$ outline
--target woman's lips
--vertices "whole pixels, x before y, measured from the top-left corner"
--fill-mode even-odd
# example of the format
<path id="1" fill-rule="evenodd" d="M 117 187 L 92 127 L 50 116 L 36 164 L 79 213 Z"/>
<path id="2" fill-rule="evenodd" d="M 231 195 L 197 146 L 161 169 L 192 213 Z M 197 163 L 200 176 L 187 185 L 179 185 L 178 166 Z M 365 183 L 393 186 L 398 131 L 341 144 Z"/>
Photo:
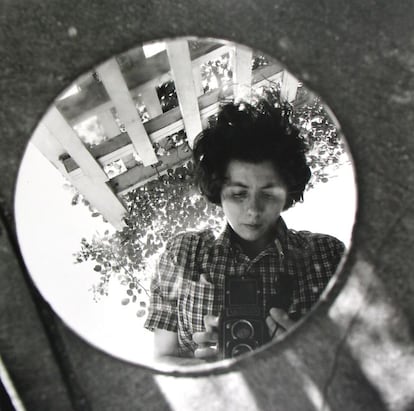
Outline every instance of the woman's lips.
<path id="1" fill-rule="evenodd" d="M 256 230 L 261 227 L 261 224 L 257 223 L 244 223 L 243 225 L 248 228 L 254 230 Z"/>

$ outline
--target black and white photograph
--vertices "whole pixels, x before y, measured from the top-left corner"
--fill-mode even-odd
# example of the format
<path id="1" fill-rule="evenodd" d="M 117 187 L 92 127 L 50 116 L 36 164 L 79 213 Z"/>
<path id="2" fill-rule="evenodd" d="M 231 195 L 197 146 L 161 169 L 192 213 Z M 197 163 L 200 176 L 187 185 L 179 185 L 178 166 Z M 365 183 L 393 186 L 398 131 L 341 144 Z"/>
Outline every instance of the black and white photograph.
<path id="1" fill-rule="evenodd" d="M 414 376 L 412 248 L 413 147 L 410 143 L 414 109 L 414 39 L 407 29 L 414 7 L 395 2 L 385 4 L 284 2 L 272 0 L 216 2 L 163 1 L 27 2 L 5 3 L 0 11 L 2 68 L 0 158 L 0 262 L 0 350 L 1 410 L 63 410 L 371 410 L 410 411 L 414 405 Z"/>

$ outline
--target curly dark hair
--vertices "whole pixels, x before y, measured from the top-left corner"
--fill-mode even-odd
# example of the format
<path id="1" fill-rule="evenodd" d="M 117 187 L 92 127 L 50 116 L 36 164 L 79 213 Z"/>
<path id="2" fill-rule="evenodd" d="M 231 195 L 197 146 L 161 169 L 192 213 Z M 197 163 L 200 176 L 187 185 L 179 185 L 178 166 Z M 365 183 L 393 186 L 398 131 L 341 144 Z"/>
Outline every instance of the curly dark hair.
<path id="1" fill-rule="evenodd" d="M 263 98 L 254 106 L 245 102 L 236 103 L 228 103 L 222 106 L 218 114 L 217 121 L 208 127 L 196 138 L 193 150 L 193 158 L 195 166 L 195 180 L 201 192 L 210 202 L 220 205 L 221 200 L 220 196 L 228 165 L 231 160 L 236 160 L 254 163 L 265 161 L 271 161 L 286 185 L 288 194 L 284 210 L 290 208 L 294 203 L 303 199 L 303 193 L 311 175 L 305 156 L 306 146 L 299 134 L 299 130 L 292 125 L 283 107 L 276 107 Z"/>

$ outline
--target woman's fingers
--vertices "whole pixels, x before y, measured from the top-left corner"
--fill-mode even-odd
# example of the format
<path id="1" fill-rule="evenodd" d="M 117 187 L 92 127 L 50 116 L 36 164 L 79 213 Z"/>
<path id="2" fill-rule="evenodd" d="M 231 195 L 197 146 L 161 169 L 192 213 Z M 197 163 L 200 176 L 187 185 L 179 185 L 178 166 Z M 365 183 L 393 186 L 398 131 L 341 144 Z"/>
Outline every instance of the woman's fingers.
<path id="1" fill-rule="evenodd" d="M 271 308 L 269 312 L 270 316 L 266 317 L 265 321 L 268 327 L 269 335 L 272 339 L 280 337 L 283 334 L 290 328 L 294 325 L 294 322 L 289 318 L 287 313 L 284 310 L 276 308 Z"/>
<path id="2" fill-rule="evenodd" d="M 199 332 L 195 332 L 193 335 L 193 341 L 199 344 L 216 344 L 218 341 L 218 317 L 211 315 L 204 315 L 204 321 L 205 331 Z"/>
<path id="3" fill-rule="evenodd" d="M 272 316 L 268 316 L 265 320 L 266 323 L 268 328 L 268 332 L 271 339 L 275 339 L 279 337 L 285 333 L 286 329 L 279 323 L 273 320 Z"/>
<path id="4" fill-rule="evenodd" d="M 193 341 L 198 345 L 194 352 L 194 357 L 199 358 L 206 359 L 214 357 L 217 355 L 217 347 L 216 347 L 218 340 L 218 327 L 219 317 L 211 315 L 205 315 L 203 319 L 204 323 L 205 331 L 199 332 L 195 332 L 193 335 Z"/>
<path id="5" fill-rule="evenodd" d="M 213 330 L 217 329 L 219 321 L 219 317 L 217 316 L 209 315 L 205 315 L 203 318 L 206 331 L 212 332 Z"/>
<path id="6" fill-rule="evenodd" d="M 195 349 L 194 354 L 195 357 L 201 359 L 206 359 L 211 358 L 217 355 L 217 348 L 213 347 L 207 347 L 199 347 Z"/>
<path id="7" fill-rule="evenodd" d="M 268 328 L 270 338 L 271 337 L 272 337 L 276 334 L 278 325 L 276 323 L 272 318 L 273 317 L 267 316 L 269 317 L 266 317 L 265 321 Z"/>
<path id="8" fill-rule="evenodd" d="M 218 333 L 213 331 L 209 332 L 208 331 L 204 332 L 195 332 L 193 335 L 193 341 L 198 344 L 214 344 L 218 342 Z"/>
<path id="9" fill-rule="evenodd" d="M 277 308 L 271 308 L 269 312 L 271 318 L 286 330 L 290 329 L 294 324 L 294 322 L 290 319 L 288 315 L 284 310 Z"/>

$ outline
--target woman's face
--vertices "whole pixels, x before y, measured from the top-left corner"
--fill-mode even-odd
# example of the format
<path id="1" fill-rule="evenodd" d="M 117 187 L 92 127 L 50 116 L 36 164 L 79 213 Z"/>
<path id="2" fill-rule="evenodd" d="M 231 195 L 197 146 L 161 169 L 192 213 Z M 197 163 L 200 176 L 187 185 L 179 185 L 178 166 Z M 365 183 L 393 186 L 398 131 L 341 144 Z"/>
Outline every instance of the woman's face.
<path id="1" fill-rule="evenodd" d="M 221 202 L 224 213 L 231 227 L 245 245 L 250 246 L 253 250 L 260 251 L 272 240 L 277 222 L 286 202 L 288 189 L 270 161 L 265 161 L 258 163 L 253 163 L 236 160 L 231 160 L 228 165 L 224 183 L 221 194 Z"/>

